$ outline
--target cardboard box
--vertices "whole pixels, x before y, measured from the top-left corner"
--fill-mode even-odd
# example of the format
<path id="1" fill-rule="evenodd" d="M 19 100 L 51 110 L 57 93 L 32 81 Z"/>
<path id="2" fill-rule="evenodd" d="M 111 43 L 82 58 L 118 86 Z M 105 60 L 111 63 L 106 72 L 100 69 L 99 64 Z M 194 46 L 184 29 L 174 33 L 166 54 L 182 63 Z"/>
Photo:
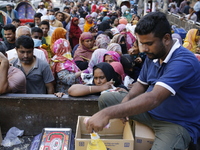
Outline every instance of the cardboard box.
<path id="1" fill-rule="evenodd" d="M 134 140 L 130 125 L 128 122 L 125 124 L 124 125 L 120 119 L 113 119 L 111 120 L 110 121 L 110 128 L 106 129 L 107 128 L 102 129 L 104 130 L 99 132 L 98 133 L 101 139 L 109 150 L 133 150 L 134 148 Z M 75 150 L 86 150 L 87 148 L 88 143 L 90 140 L 90 134 L 87 132 L 85 124 L 84 125 L 83 121 L 86 116 L 80 116 L 79 115 L 76 129 L 75 142 Z"/>
<path id="2" fill-rule="evenodd" d="M 151 129 L 147 126 L 143 124 L 136 121 L 134 121 L 133 127 L 134 137 L 135 137 L 134 150 L 150 150 L 153 144 L 155 137 L 155 135 L 152 129 Z"/>

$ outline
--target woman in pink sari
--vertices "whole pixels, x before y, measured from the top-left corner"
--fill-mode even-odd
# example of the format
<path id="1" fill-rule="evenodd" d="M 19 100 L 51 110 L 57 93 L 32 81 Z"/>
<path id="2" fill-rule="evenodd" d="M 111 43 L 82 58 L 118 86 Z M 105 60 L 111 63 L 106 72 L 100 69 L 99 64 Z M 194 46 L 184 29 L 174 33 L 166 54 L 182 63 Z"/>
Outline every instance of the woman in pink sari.
<path id="1" fill-rule="evenodd" d="M 52 71 L 56 79 L 56 92 L 60 92 L 67 93 L 68 88 L 73 84 L 78 83 L 80 83 L 80 78 L 79 78 L 81 73 L 80 69 L 77 67 L 72 57 L 71 56 L 71 49 L 69 41 L 61 38 L 57 40 L 56 41 L 53 46 L 54 57 L 52 59 Z"/>

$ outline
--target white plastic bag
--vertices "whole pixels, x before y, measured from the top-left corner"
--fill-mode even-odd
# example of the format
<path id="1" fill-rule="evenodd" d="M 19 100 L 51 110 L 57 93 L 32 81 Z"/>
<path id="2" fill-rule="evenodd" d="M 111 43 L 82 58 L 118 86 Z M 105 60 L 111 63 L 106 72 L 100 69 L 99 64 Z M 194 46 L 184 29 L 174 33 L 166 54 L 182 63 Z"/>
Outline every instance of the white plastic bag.
<path id="1" fill-rule="evenodd" d="M 19 138 L 18 137 L 18 136 L 22 136 L 24 132 L 24 130 L 21 130 L 15 127 L 11 127 L 13 128 L 10 128 L 6 135 L 6 136 L 2 142 L 2 145 L 5 147 L 10 147 L 14 145 L 20 144 L 21 142 Z"/>

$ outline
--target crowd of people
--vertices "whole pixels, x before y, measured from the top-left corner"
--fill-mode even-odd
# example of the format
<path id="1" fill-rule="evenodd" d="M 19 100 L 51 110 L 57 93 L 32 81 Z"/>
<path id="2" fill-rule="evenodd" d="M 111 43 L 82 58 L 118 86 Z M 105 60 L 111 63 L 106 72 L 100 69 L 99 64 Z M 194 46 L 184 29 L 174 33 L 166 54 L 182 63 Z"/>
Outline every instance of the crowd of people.
<path id="1" fill-rule="evenodd" d="M 89 132 L 102 130 L 111 118 L 123 118 L 128 116 L 147 125 L 155 131 L 156 138 L 151 150 L 164 149 L 162 150 L 175 149 L 186 149 L 191 143 L 196 144 L 197 140 L 200 136 L 200 109 L 197 107 L 200 106 L 199 98 L 200 82 L 199 74 L 200 68 L 200 32 L 197 28 L 189 30 L 184 40 L 179 34 L 172 34 L 172 28 L 167 19 L 164 13 L 158 12 L 149 13 L 141 18 L 135 14 L 130 14 L 128 6 L 123 7 L 124 11 L 117 7 L 111 11 L 108 4 L 86 1 L 83 3 L 66 2 L 64 10 L 55 9 L 48 3 L 41 1 L 37 12 L 34 16 L 34 23 L 28 23 L 20 25 L 20 19 L 14 18 L 12 23 L 4 26 L 2 33 L 4 40 L 0 42 L 0 83 L 2 83 L 0 89 L 0 94 L 9 93 L 48 94 L 54 94 L 60 98 L 64 93 L 73 96 L 83 96 L 93 94 L 99 95 L 98 102 L 100 111 L 88 120 L 87 127 Z"/>
<path id="2" fill-rule="evenodd" d="M 200 1 L 198 0 L 197 0 L 192 8 L 191 3 L 191 2 L 187 0 L 183 0 L 178 7 L 178 4 L 177 6 L 176 0 L 172 0 L 169 4 L 168 7 L 168 11 L 174 14 L 176 14 L 180 16 L 180 20 L 193 21 L 195 23 L 200 20 Z"/>

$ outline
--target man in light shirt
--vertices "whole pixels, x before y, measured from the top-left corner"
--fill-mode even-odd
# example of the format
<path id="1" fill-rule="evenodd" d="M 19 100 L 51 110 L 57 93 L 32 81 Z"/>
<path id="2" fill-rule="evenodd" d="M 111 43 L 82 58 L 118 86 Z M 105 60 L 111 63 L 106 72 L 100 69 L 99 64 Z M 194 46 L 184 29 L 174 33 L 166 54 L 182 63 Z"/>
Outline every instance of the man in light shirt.
<path id="1" fill-rule="evenodd" d="M 22 35 L 30 36 L 31 38 L 31 29 L 29 27 L 25 26 L 21 26 L 17 28 L 16 33 L 16 39 Z M 6 52 L 7 53 L 7 57 L 9 61 L 11 61 L 16 58 L 18 58 L 18 56 L 15 48 Z M 34 48 L 34 52 L 33 50 L 35 56 L 38 58 L 39 58 L 47 62 L 47 60 L 43 51 L 38 49 Z"/>
<path id="2" fill-rule="evenodd" d="M 40 13 L 44 15 L 47 15 L 47 9 L 45 7 L 44 3 L 42 2 L 39 3 L 39 8 L 36 12 L 36 13 Z"/>

